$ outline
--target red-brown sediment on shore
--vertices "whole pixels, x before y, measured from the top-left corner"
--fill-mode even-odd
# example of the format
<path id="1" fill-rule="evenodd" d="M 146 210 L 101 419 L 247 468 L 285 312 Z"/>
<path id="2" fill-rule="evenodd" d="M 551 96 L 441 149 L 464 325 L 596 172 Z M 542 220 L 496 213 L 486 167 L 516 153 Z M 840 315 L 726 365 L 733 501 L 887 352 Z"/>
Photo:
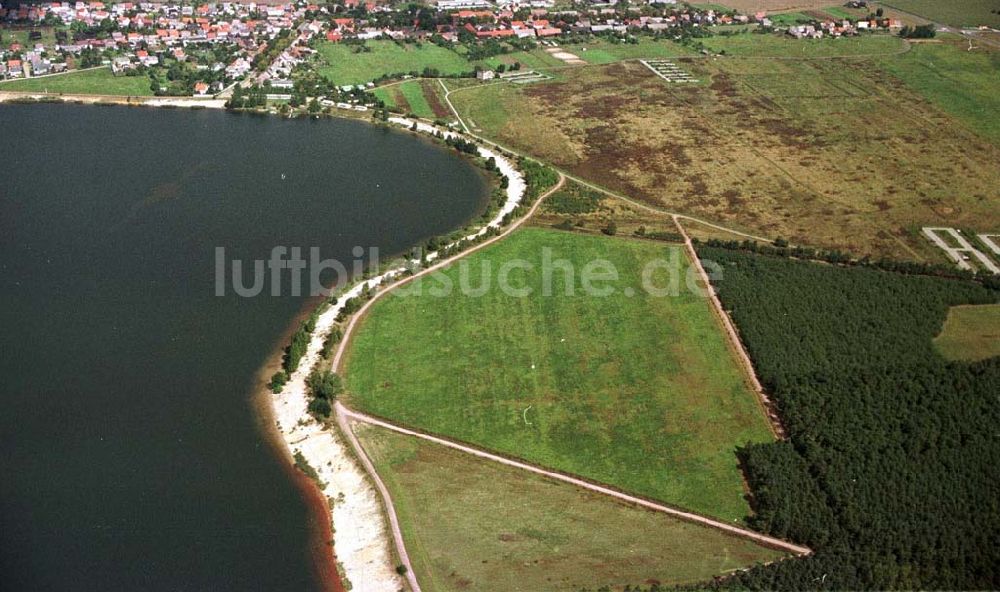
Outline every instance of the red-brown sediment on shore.
<path id="1" fill-rule="evenodd" d="M 323 589 L 335 592 L 347 592 L 339 575 L 336 563 L 336 558 L 333 547 L 332 518 L 327 499 L 314 482 L 300 470 L 293 468 L 294 481 L 303 493 L 307 505 L 313 518 L 310 522 L 310 552 L 312 563 L 318 579 L 323 584 Z"/>

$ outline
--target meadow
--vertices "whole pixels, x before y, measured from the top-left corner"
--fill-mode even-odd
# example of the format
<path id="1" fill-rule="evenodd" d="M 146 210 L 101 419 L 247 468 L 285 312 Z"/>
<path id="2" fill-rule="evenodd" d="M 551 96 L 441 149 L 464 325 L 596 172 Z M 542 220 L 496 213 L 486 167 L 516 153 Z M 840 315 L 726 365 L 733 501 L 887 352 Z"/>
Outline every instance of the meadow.
<path id="1" fill-rule="evenodd" d="M 732 354 L 707 300 L 684 287 L 690 265 L 681 246 L 528 228 L 446 270 L 445 276 L 456 288 L 447 295 L 434 295 L 444 280 L 425 280 L 417 294 L 410 289 L 375 304 L 349 348 L 345 376 L 350 405 L 380 416 L 726 520 L 743 520 L 749 512 L 733 450 L 747 441 L 767 442 L 771 437 L 766 419 Z M 581 270 L 595 260 L 607 260 L 616 267 L 619 280 L 599 285 L 613 293 L 598 295 L 582 290 Z M 651 260 L 665 263 L 647 268 L 652 286 L 667 286 L 668 267 L 675 264 L 681 286 L 676 296 L 653 295 L 644 291 L 641 278 Z M 500 274 L 508 274 L 510 285 L 533 290 L 526 298 L 504 292 L 497 285 Z M 567 274 L 562 263 L 546 274 L 541 271 L 543 257 L 568 261 L 576 272 Z M 499 269 L 508 261 L 520 261 L 534 268 Z M 468 296 L 457 289 L 462 283 L 482 293 Z M 484 269 L 495 281 L 483 287 Z"/>
<path id="2" fill-rule="evenodd" d="M 365 47 L 371 51 L 356 52 L 359 47 L 342 43 L 320 42 L 315 45 L 323 64 L 316 69 L 336 85 L 365 84 L 386 75 L 415 73 L 420 75 L 426 67 L 434 69 L 444 76 L 471 72 L 474 68 L 470 62 L 454 51 L 429 43 L 422 44 L 419 48 L 414 44 L 398 44 L 393 41 L 378 40 L 365 42 Z"/>
<path id="3" fill-rule="evenodd" d="M 62 94 L 83 94 L 129 96 L 153 96 L 149 77 L 144 75 L 134 76 L 115 76 L 109 68 L 97 68 L 35 78 L 13 80 L 0 82 L 0 91 L 43 92 Z"/>
<path id="4" fill-rule="evenodd" d="M 985 47 L 970 52 L 968 41 L 964 39 L 953 39 L 942 43 L 913 44 L 911 52 L 880 61 L 880 65 L 937 107 L 952 115 L 967 128 L 989 139 L 1000 147 L 1000 118 L 995 115 L 1000 112 L 1000 51 L 987 51 Z"/>
<path id="5" fill-rule="evenodd" d="M 609 584 L 617 589 L 653 580 L 665 584 L 686 584 L 709 580 L 715 576 L 782 557 L 781 553 L 712 529 L 627 505 L 597 494 L 431 443 L 371 426 L 357 426 L 358 436 L 391 494 L 401 524 L 408 553 L 421 586 L 429 592 L 516 590 L 540 590 L 576 592 Z"/>
<path id="6" fill-rule="evenodd" d="M 738 35 L 709 37 L 699 40 L 708 48 L 715 52 L 731 56 L 752 57 L 813 58 L 876 56 L 898 53 L 905 49 L 905 42 L 896 36 L 874 34 L 851 37 L 815 39 L 795 39 L 787 35 L 747 33 Z M 794 21 L 785 24 L 792 24 L 797 19 L 794 15 L 787 20 Z"/>
<path id="7" fill-rule="evenodd" d="M 976 361 L 1000 355 L 1000 305 L 982 305 L 978 306 L 957 306 L 950 309 L 941 332 L 933 341 L 937 349 L 946 359 Z"/>
<path id="8" fill-rule="evenodd" d="M 964 84 L 940 85 L 941 98 L 930 102 L 901 78 L 886 73 L 884 64 L 919 59 L 923 47 L 916 47 L 908 54 L 876 58 L 815 59 L 721 58 L 711 60 L 678 58 L 675 63 L 701 81 L 697 84 L 670 85 L 634 61 L 572 69 L 573 75 L 521 88 L 499 84 L 455 92 L 450 99 L 475 132 L 530 154 L 593 183 L 660 208 L 695 215 L 739 230 L 857 254 L 931 261 L 944 261 L 919 234 L 920 225 L 939 225 L 988 230 L 1000 226 L 1000 213 L 994 205 L 994 188 L 1000 185 L 1000 149 L 981 131 L 993 125 L 974 114 L 988 112 L 998 94 L 975 89 L 980 78 L 991 89 L 993 68 L 976 71 L 996 54 L 973 56 L 954 76 Z M 859 38 L 858 43 L 897 44 L 899 40 L 875 36 Z M 853 40 L 829 41 L 827 48 L 861 48 Z M 774 36 L 744 35 L 775 46 L 788 43 Z M 965 103 L 968 118 L 964 121 L 949 113 Z M 731 49 L 743 41 L 734 36 L 726 41 Z M 949 101 L 948 92 L 965 100 Z"/>
<path id="9" fill-rule="evenodd" d="M 953 0 L 944 2 L 937 0 L 891 0 L 882 4 L 924 17 L 932 21 L 959 27 L 974 27 L 985 25 L 996 28 L 1000 27 L 1000 13 L 995 12 L 1000 8 L 995 0 Z"/>

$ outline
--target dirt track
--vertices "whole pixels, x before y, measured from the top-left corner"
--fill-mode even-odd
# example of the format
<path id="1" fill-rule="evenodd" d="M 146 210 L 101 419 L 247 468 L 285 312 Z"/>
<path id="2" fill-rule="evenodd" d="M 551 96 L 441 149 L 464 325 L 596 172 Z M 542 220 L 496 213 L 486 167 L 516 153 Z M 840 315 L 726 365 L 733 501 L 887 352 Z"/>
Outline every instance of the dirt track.
<path id="1" fill-rule="evenodd" d="M 405 428 L 349 409 L 337 401 L 336 408 L 338 422 L 347 432 L 349 419 L 384 428 L 406 435 L 423 439 L 485 459 L 541 475 L 548 478 L 564 482 L 652 510 L 723 531 L 736 536 L 753 540 L 762 545 L 800 555 L 812 553 L 809 548 L 797 545 L 750 530 L 735 526 L 697 514 L 673 508 L 622 492 L 572 476 L 494 454 L 474 447 Z M 367 466 L 371 465 L 363 454 L 359 452 Z M 393 527 L 394 532 L 399 532 L 394 522 Z M 373 476 L 379 484 L 378 477 Z M 388 492 L 383 493 L 388 498 Z"/>

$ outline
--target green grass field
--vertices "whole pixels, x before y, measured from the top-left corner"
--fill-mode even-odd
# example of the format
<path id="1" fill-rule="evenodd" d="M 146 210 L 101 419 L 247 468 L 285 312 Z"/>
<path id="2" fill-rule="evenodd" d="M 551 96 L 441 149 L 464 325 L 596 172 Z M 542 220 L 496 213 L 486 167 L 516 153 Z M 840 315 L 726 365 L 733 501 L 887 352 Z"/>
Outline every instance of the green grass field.
<path id="1" fill-rule="evenodd" d="M 517 62 L 521 63 L 523 69 L 532 69 L 536 70 L 563 66 L 567 65 L 563 61 L 553 57 L 541 49 L 537 49 L 529 51 L 518 51 L 492 57 L 475 63 L 495 70 L 500 64 L 511 65 Z"/>
<path id="2" fill-rule="evenodd" d="M 1000 355 L 1000 305 L 979 305 L 975 306 L 958 306 L 950 309 L 941 333 L 934 340 L 935 346 L 944 357 L 950 360 L 965 360 L 976 361 Z"/>
<path id="3" fill-rule="evenodd" d="M 882 60 L 882 66 L 941 109 L 956 117 L 968 127 L 1000 145 L 1000 118 L 995 115 L 1000 112 L 1000 52 L 979 50 L 968 52 L 968 42 L 963 39 L 952 43 L 930 44 L 915 44 L 911 51 L 905 54 Z"/>
<path id="4" fill-rule="evenodd" d="M 755 57 L 809 58 L 839 56 L 865 56 L 894 54 L 903 50 L 905 46 L 903 41 L 897 37 L 886 35 L 864 35 L 856 37 L 813 39 L 794 39 L 786 35 L 749 33 L 740 35 L 712 37 L 698 40 L 715 52 L 724 52 L 728 55 L 736 56 Z"/>
<path id="5" fill-rule="evenodd" d="M 790 13 L 773 14 L 768 16 L 774 25 L 779 26 L 787 26 L 810 22 L 816 19 L 801 12 L 788 12 Z"/>
<path id="6" fill-rule="evenodd" d="M 421 587 L 429 592 L 516 590 L 575 592 L 607 585 L 619 588 L 653 580 L 670 585 L 704 581 L 739 568 L 780 558 L 780 553 L 714 530 L 623 504 L 603 496 L 415 438 L 368 426 L 358 426 L 359 437 L 389 489 L 402 526 L 406 547 Z"/>
<path id="7" fill-rule="evenodd" d="M 344 44 L 324 42 L 318 43 L 316 48 L 325 64 L 317 68 L 319 72 L 337 85 L 358 84 L 366 83 L 385 75 L 421 72 L 427 67 L 436 69 L 443 75 L 457 74 L 472 71 L 475 67 L 458 53 L 426 42 L 419 49 L 414 45 L 400 45 L 392 41 L 377 40 L 365 43 L 371 52 L 354 53 L 354 47 Z"/>
<path id="8" fill-rule="evenodd" d="M 921 16 L 930 20 L 954 26 L 966 26 L 973 27 L 983 25 L 994 27 L 1000 27 L 1000 14 L 994 12 L 1000 8 L 996 0 L 890 0 L 881 4 Z"/>
<path id="9" fill-rule="evenodd" d="M 640 38 L 638 43 L 634 44 L 624 43 L 612 43 L 605 40 L 599 40 L 580 44 L 564 45 L 565 50 L 576 55 L 586 62 L 593 64 L 604 64 L 629 59 L 656 58 L 668 58 L 693 55 L 693 51 L 687 47 L 668 41 L 658 41 L 646 38 Z"/>
<path id="10" fill-rule="evenodd" d="M 132 96 L 151 96 L 150 79 L 146 76 L 114 76 L 108 67 L 49 76 L 0 82 L 0 91 L 43 92 L 66 94 L 86 94 Z"/>
<path id="11" fill-rule="evenodd" d="M 771 436 L 763 413 L 745 382 L 706 299 L 693 294 L 683 283 L 690 266 L 681 246 L 533 229 L 523 229 L 444 273 L 456 288 L 446 297 L 433 296 L 438 279 L 424 281 L 422 295 L 390 297 L 375 304 L 350 349 L 345 373 L 351 402 L 359 408 L 387 418 L 727 520 L 740 520 L 749 513 L 733 449 L 749 441 L 769 441 Z M 650 262 L 672 261 L 682 279 L 677 296 L 653 296 L 644 291 L 641 277 Z M 587 295 L 582 288 L 581 269 L 599 259 L 611 261 L 619 274 L 611 295 Z M 530 286 L 534 292 L 528 297 L 511 296 L 497 287 L 504 263 L 512 260 L 535 266 L 532 271 L 510 269 L 509 281 L 513 287 Z M 553 261 L 565 259 L 575 268 L 574 294 L 567 294 L 563 267 L 554 268 L 547 282 L 541 269 L 544 248 Z M 493 280 L 479 296 L 463 295 L 457 286 L 481 287 L 485 269 Z M 667 286 L 667 269 L 648 267 L 653 285 Z M 551 286 L 550 296 L 543 295 L 545 283 Z"/>

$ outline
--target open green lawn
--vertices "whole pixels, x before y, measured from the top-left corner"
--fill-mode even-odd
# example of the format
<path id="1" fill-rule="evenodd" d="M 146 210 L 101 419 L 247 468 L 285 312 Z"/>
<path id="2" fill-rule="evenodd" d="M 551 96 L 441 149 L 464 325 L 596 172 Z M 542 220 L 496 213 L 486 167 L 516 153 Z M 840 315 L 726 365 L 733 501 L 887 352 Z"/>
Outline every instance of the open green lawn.
<path id="1" fill-rule="evenodd" d="M 370 426 L 358 426 L 358 435 L 392 496 L 402 526 L 406 547 L 421 587 L 429 592 L 518 590 L 575 592 L 607 585 L 619 588 L 652 580 L 669 585 L 704 581 L 743 567 L 780 558 L 780 553 L 718 531 L 617 502 L 610 498 L 497 463 L 486 461 L 439 445 Z"/>
<path id="2" fill-rule="evenodd" d="M 151 96 L 150 79 L 146 76 L 114 76 L 109 68 L 100 68 L 56 75 L 0 82 L 0 90 L 30 92 L 44 92 L 66 94 L 87 94 L 133 96 Z"/>
<path id="3" fill-rule="evenodd" d="M 392 41 L 378 40 L 365 42 L 370 52 L 354 53 L 356 47 L 339 43 L 319 42 L 316 47 L 324 64 L 318 68 L 319 72 L 337 85 L 358 84 L 366 83 L 385 75 L 413 73 L 420 73 L 427 67 L 436 69 L 443 75 L 457 74 L 471 71 L 475 68 L 470 62 L 456 52 L 426 42 L 419 48 L 414 45 L 400 45 Z"/>
<path id="4" fill-rule="evenodd" d="M 740 520 L 749 513 L 734 449 L 750 441 L 763 442 L 772 439 L 763 412 L 748 388 L 706 299 L 687 290 L 684 278 L 690 266 L 681 246 L 635 240 L 581 235 L 533 228 L 523 230 L 451 267 L 443 274 L 457 288 L 445 297 L 435 297 L 436 278 L 423 282 L 424 293 L 390 297 L 375 304 L 349 350 L 345 374 L 352 404 L 366 411 L 400 422 L 727 520 Z M 619 280 L 598 285 L 614 292 L 599 297 L 582 289 L 582 270 L 596 260 L 606 260 L 616 267 Z M 680 288 L 674 296 L 654 296 L 643 290 L 642 274 L 648 270 L 653 286 L 667 286 L 670 264 L 680 275 Z M 527 298 L 507 293 L 496 285 L 509 273 L 509 286 L 532 288 Z M 479 288 L 487 270 L 492 280 L 479 295 L 463 295 L 458 285 Z M 543 256 L 557 263 L 544 280 Z M 503 271 L 504 263 L 520 260 L 519 268 Z M 574 275 L 566 274 L 561 258 L 573 265 Z M 564 288 L 567 277 L 574 281 L 572 295 Z"/>
<path id="5" fill-rule="evenodd" d="M 941 109 L 956 117 L 968 127 L 1000 145 L 1000 79 L 1000 52 L 983 50 L 968 51 L 968 42 L 964 39 L 951 43 L 915 44 L 910 52 L 882 60 L 882 66 Z"/>
<path id="6" fill-rule="evenodd" d="M 1000 305 L 976 305 L 972 306 L 957 306 L 950 309 L 941 333 L 934 339 L 935 346 L 944 357 L 950 360 L 965 360 L 976 361 L 1000 355 Z"/>
<path id="7" fill-rule="evenodd" d="M 973 27 L 983 25 L 994 27 L 1000 27 L 1000 14 L 994 11 L 1000 10 L 1000 4 L 995 0 L 890 0 L 881 4 L 919 15 L 932 21 L 960 27 L 965 26 Z"/>
<path id="8" fill-rule="evenodd" d="M 728 55 L 752 57 L 781 57 L 785 58 L 802 57 L 858 56 L 894 54 L 903 50 L 904 42 L 897 37 L 886 35 L 864 35 L 856 37 L 813 39 L 795 39 L 786 35 L 748 33 L 732 36 L 721 36 L 699 39 L 705 46 L 716 52 L 724 52 Z"/>

